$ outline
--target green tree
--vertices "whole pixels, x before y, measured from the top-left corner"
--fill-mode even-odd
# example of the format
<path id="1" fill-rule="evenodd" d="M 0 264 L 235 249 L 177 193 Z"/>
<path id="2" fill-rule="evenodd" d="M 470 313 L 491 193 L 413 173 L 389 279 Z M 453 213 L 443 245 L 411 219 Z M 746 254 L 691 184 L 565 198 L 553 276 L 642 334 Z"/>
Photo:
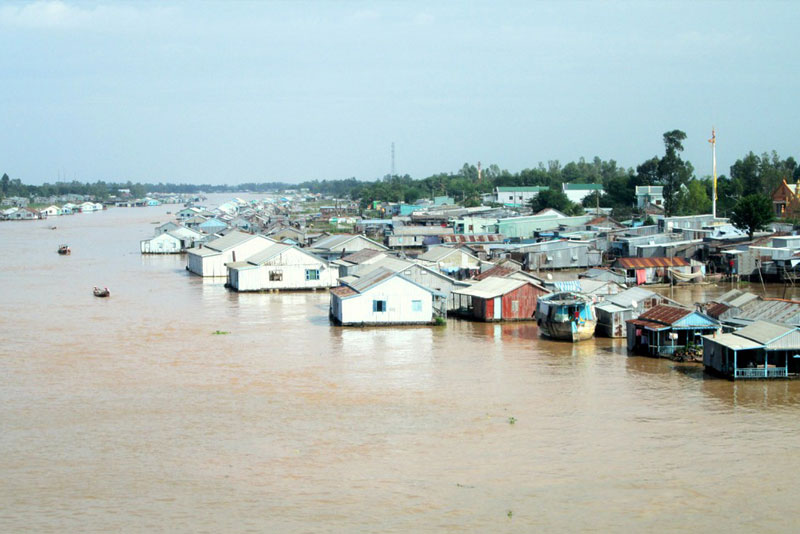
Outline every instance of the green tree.
<path id="1" fill-rule="evenodd" d="M 773 206 L 770 198 L 761 194 L 752 194 L 742 198 L 736 203 L 731 216 L 731 222 L 738 228 L 747 232 L 751 241 L 755 232 L 764 228 L 774 220 Z"/>
<path id="2" fill-rule="evenodd" d="M 536 196 L 529 201 L 529 205 L 535 213 L 547 208 L 552 208 L 562 212 L 568 215 L 579 215 L 583 213 L 583 208 L 575 203 L 571 202 L 564 192 L 559 188 L 552 188 L 538 192 Z"/>
<path id="3" fill-rule="evenodd" d="M 662 134 L 665 146 L 665 156 L 660 159 L 658 166 L 659 179 L 663 187 L 665 215 L 670 216 L 676 212 L 676 203 L 681 186 L 687 184 L 693 173 L 692 163 L 682 161 L 679 153 L 683 151 L 682 143 L 686 138 L 686 134 L 678 129 Z"/>
<path id="4" fill-rule="evenodd" d="M 712 212 L 712 201 L 709 195 L 709 184 L 704 180 L 699 180 L 695 179 L 689 181 L 686 192 L 679 195 L 680 203 L 679 212 L 687 215 L 704 214 Z"/>

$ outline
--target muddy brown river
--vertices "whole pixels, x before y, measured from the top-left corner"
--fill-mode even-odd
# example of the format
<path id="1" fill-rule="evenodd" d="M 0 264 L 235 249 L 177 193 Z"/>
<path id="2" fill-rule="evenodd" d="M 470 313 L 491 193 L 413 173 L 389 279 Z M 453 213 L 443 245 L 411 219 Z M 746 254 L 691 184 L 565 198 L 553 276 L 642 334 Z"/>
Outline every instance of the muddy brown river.
<path id="1" fill-rule="evenodd" d="M 165 222 L 176 205 L 151 208 L 121 208 L 42 221 L 0 224 L 0 532 L 75 532 L 796 532 L 800 523 L 800 382 L 731 382 L 705 376 L 700 366 L 626 355 L 624 340 L 595 339 L 575 345 L 542 340 L 534 323 L 490 325 L 449 319 L 446 327 L 346 329 L 329 325 L 327 293 L 239 294 L 186 273 L 184 256 L 140 256 L 139 241 L 152 235 L 154 221 Z M 707 286 L 674 290 L 675 299 L 691 304 L 728 288 Z M 102 300 L 91 295 L 93 286 L 108 286 L 112 297 Z M 73 248 L 70 257 L 55 254 L 62 242 Z M 209 199 L 212 206 L 228 197 Z"/>

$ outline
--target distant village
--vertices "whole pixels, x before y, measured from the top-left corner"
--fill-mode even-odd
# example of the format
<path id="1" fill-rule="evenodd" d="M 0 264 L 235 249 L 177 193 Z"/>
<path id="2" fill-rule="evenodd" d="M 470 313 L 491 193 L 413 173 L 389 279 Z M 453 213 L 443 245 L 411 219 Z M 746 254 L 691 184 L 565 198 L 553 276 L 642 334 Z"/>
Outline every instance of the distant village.
<path id="1" fill-rule="evenodd" d="M 615 220 L 602 208 L 576 217 L 550 208 L 532 214 L 525 206 L 541 187 L 496 187 L 480 207 L 462 207 L 446 195 L 411 204 L 374 202 L 365 213 L 356 202 L 291 190 L 253 202 L 237 198 L 213 208 L 191 201 L 173 214 L 175 219 L 155 227 L 154 236 L 139 243 L 142 254 L 187 254 L 186 270 L 198 276 L 224 278 L 229 289 L 236 292 L 327 291 L 330 296 L 329 312 L 332 323 L 346 326 L 444 324 L 446 316 L 477 321 L 536 321 L 543 336 L 575 342 L 595 336 L 626 338 L 630 353 L 703 363 L 708 371 L 730 379 L 787 378 L 800 376 L 800 301 L 764 297 L 740 287 L 760 288 L 767 283 L 796 284 L 800 253 L 800 236 L 793 235 L 792 225 L 777 222 L 752 237 L 723 219 L 707 215 L 665 217 L 660 211 L 663 200 L 660 186 L 644 186 L 636 189 L 636 201 L 655 224 Z M 680 303 L 652 290 L 667 284 L 697 284 L 723 282 L 737 287 L 706 303 Z M 575 203 L 596 192 L 598 186 L 573 184 L 563 190 Z M 777 216 L 786 211 L 787 186 L 773 200 Z"/>
<path id="2" fill-rule="evenodd" d="M 800 268 L 800 237 L 781 217 L 799 204 L 797 191 L 783 182 L 771 197 L 776 221 L 750 238 L 747 232 L 712 214 L 665 217 L 662 186 L 636 186 L 636 208 L 648 219 L 615 221 L 609 209 L 597 208 L 573 217 L 550 207 L 534 213 L 530 203 L 545 187 L 495 187 L 480 206 L 464 207 L 446 195 L 411 203 L 374 201 L 366 210 L 355 201 L 297 189 L 267 194 L 256 202 L 236 198 L 217 206 L 204 206 L 204 195 L 153 194 L 134 199 L 124 188 L 102 202 L 78 194 L 33 199 L 34 208 L 22 197 L 4 197 L 0 214 L 5 221 L 46 219 L 118 207 L 141 207 L 176 204 L 172 220 L 156 226 L 153 237 L 140 241 L 141 254 L 186 254 L 186 269 L 194 275 L 224 279 L 227 287 L 236 292 L 325 291 L 330 295 L 329 314 L 333 323 L 344 326 L 444 324 L 447 317 L 478 321 L 535 321 L 544 336 L 576 343 L 594 336 L 626 339 L 630 353 L 701 362 L 709 372 L 731 379 L 790 378 L 800 376 L 800 302 L 757 295 L 767 282 L 795 286 Z M 730 283 L 731 290 L 708 302 L 681 304 L 653 290 L 666 285 L 717 283 Z M 562 184 L 564 195 L 578 205 L 603 190 L 597 184 Z"/>

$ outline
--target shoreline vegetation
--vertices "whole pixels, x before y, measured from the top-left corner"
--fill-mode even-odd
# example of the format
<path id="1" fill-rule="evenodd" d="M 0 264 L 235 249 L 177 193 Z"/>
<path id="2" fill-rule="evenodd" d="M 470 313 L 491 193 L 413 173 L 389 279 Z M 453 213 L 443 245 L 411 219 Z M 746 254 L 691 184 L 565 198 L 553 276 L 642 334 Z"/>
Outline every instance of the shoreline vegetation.
<path id="1" fill-rule="evenodd" d="M 387 175 L 374 180 L 359 180 L 355 178 L 305 181 L 295 184 L 277 181 L 241 183 L 237 185 L 114 182 L 98 181 L 93 183 L 74 181 L 26 185 L 18 178 L 11 179 L 6 173 L 0 179 L 0 198 L 21 197 L 31 199 L 71 194 L 85 195 L 101 201 L 116 197 L 120 190 L 133 197 L 143 197 L 150 193 L 167 193 L 171 194 L 304 191 L 358 201 L 361 209 L 367 209 L 375 202 L 400 202 L 413 203 L 420 199 L 446 195 L 465 207 L 482 205 L 483 197 L 498 187 L 538 186 L 551 188 L 550 194 L 541 196 L 540 203 L 570 214 L 578 214 L 597 205 L 611 209 L 615 219 L 628 218 L 635 213 L 635 190 L 636 186 L 659 185 L 664 187 L 665 215 L 691 215 L 710 212 L 713 192 L 713 178 L 708 176 L 696 177 L 693 164 L 680 158 L 687 135 L 678 129 L 663 133 L 664 156 L 655 155 L 635 167 L 624 168 L 613 159 L 603 160 L 596 156 L 590 162 L 583 158 L 563 165 L 556 159 L 513 173 L 494 164 L 484 167 L 466 163 L 458 171 L 438 173 L 418 180 L 408 175 Z M 717 211 L 720 216 L 732 216 L 737 201 L 749 195 L 769 196 L 782 182 L 793 183 L 800 180 L 800 168 L 792 155 L 783 159 L 774 151 L 757 155 L 751 151 L 731 166 L 729 175 L 718 175 L 718 192 Z M 561 184 L 602 184 L 603 193 L 586 197 L 582 205 L 572 204 L 560 190 Z"/>

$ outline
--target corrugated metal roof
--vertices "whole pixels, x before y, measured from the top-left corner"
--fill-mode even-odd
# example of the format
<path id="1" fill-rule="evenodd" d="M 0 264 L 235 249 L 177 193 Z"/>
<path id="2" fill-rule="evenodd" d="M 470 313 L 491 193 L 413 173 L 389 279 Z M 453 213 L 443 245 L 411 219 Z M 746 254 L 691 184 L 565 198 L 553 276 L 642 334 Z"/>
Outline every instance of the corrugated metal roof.
<path id="1" fill-rule="evenodd" d="M 247 262 L 253 265 L 261 265 L 275 257 L 292 248 L 294 246 L 281 243 L 277 243 L 251 256 L 246 259 Z"/>
<path id="2" fill-rule="evenodd" d="M 431 248 L 423 254 L 417 257 L 420 260 L 435 262 L 439 261 L 454 253 L 466 254 L 472 256 L 467 252 L 460 248 L 456 248 L 440 246 L 436 246 Z"/>
<path id="3" fill-rule="evenodd" d="M 383 268 L 379 268 L 349 284 L 349 286 L 357 292 L 362 293 L 377 284 L 395 275 L 396 271 Z"/>
<path id="4" fill-rule="evenodd" d="M 463 243 L 467 244 L 474 243 L 502 243 L 505 237 L 501 234 L 456 234 L 454 235 L 442 235 L 441 239 L 443 243 Z"/>
<path id="5" fill-rule="evenodd" d="M 384 253 L 380 251 L 372 249 L 363 249 L 356 252 L 345 256 L 340 259 L 343 261 L 349 262 L 353 264 L 359 264 L 363 262 L 373 258 Z"/>
<path id="6" fill-rule="evenodd" d="M 668 305 L 658 305 L 647 311 L 638 318 L 642 320 L 657 322 L 662 324 L 671 325 L 693 312 L 691 310 Z"/>
<path id="7" fill-rule="evenodd" d="M 765 345 L 787 334 L 796 328 L 759 320 L 750 325 L 743 328 L 735 332 L 739 336 L 747 338 Z"/>
<path id="8" fill-rule="evenodd" d="M 800 331 L 797 329 L 794 330 L 775 341 L 767 345 L 767 350 L 795 350 L 800 351 Z"/>
<path id="9" fill-rule="evenodd" d="M 683 258 L 678 257 L 660 258 L 639 258 L 629 257 L 627 258 L 618 258 L 617 261 L 623 268 L 628 269 L 650 268 L 671 267 L 681 267 L 691 265 Z"/>
<path id="10" fill-rule="evenodd" d="M 723 333 L 725 334 L 709 335 L 702 336 L 702 337 L 720 345 L 728 348 L 732 350 L 743 350 L 759 348 L 763 346 L 762 344 L 744 337 L 740 336 L 735 333 Z"/>
<path id="11" fill-rule="evenodd" d="M 373 263 L 364 265 L 354 274 L 357 276 L 363 278 L 378 269 L 386 269 L 395 272 L 401 271 L 415 264 L 409 261 L 390 256 L 388 256 Z"/>
<path id="12" fill-rule="evenodd" d="M 254 238 L 261 238 L 273 242 L 275 241 L 264 236 L 259 236 L 238 231 L 232 231 L 224 236 L 209 242 L 205 246 L 217 251 L 224 251 L 239 245 Z"/>
<path id="13" fill-rule="evenodd" d="M 656 296 L 658 295 L 651 291 L 637 287 L 633 287 L 614 295 L 605 298 L 606 300 L 621 306 L 628 307 L 632 306 L 633 302 L 639 303 L 649 298 Z"/>
<path id="14" fill-rule="evenodd" d="M 726 303 L 731 307 L 740 308 L 749 302 L 754 300 L 758 298 L 758 296 L 754 294 L 750 293 L 745 293 L 734 298 Z"/>
<path id="15" fill-rule="evenodd" d="M 505 266 L 497 265 L 481 273 L 474 277 L 475 280 L 480 281 L 490 277 L 506 277 L 511 274 L 517 271 L 519 269 L 513 269 Z"/>
<path id="16" fill-rule="evenodd" d="M 492 298 L 504 295 L 530 282 L 507 278 L 491 277 L 479 282 L 478 282 L 467 288 L 452 291 L 459 294 L 481 298 Z"/>
<path id="17" fill-rule="evenodd" d="M 800 321 L 800 303 L 792 301 L 777 299 L 759 299 L 748 303 L 742 310 L 741 316 L 744 317 L 774 322 L 795 324 Z"/>
<path id="18" fill-rule="evenodd" d="M 712 303 L 706 307 L 706 313 L 711 316 L 718 319 L 725 312 L 731 308 L 727 305 L 722 303 Z"/>
<path id="19" fill-rule="evenodd" d="M 640 319 L 631 319 L 626 321 L 626 323 L 630 323 L 635 325 L 653 330 L 664 330 L 669 329 L 669 326 L 654 322 Z"/>
<path id="20" fill-rule="evenodd" d="M 612 302 L 602 302 L 594 307 L 599 310 L 602 310 L 609 313 L 613 313 L 625 311 L 630 309 L 627 307 L 621 306 Z"/>
<path id="21" fill-rule="evenodd" d="M 340 287 L 331 288 L 330 292 L 339 297 L 344 297 L 351 296 L 357 294 L 357 292 L 351 288 L 347 286 L 338 286 Z"/>

